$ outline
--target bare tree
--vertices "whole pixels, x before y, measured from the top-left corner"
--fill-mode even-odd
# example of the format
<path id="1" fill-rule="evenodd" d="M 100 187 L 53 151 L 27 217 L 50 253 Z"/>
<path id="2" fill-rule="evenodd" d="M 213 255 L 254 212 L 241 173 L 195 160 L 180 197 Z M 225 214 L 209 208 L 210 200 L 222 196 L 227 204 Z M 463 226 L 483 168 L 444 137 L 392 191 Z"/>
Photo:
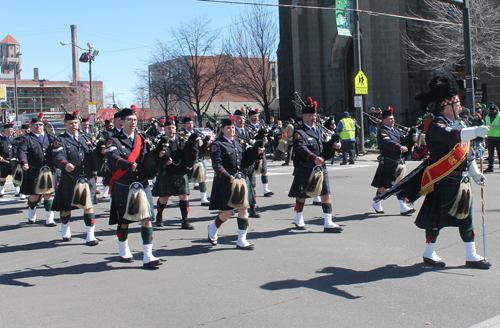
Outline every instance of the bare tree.
<path id="1" fill-rule="evenodd" d="M 266 115 L 266 122 L 270 122 L 270 114 L 269 107 L 272 102 L 277 96 L 277 87 L 274 83 L 271 72 L 272 72 L 271 62 L 275 61 L 278 42 L 279 29 L 276 20 L 271 17 L 271 12 L 264 6 L 254 6 L 241 13 L 230 31 L 231 47 L 231 51 L 235 56 L 231 62 L 232 70 L 234 70 L 233 79 L 231 85 L 231 92 L 238 95 L 254 100 L 260 104 Z M 275 69 L 274 74 L 278 74 Z"/>
<path id="2" fill-rule="evenodd" d="M 415 17 L 430 19 L 437 22 L 414 22 L 409 25 L 407 33 L 402 37 L 406 45 L 405 56 L 408 61 L 413 64 L 414 70 L 429 69 L 427 70 L 443 69 L 455 71 L 460 67 L 464 66 L 464 53 L 462 19 L 462 10 L 456 6 L 436 1 L 424 0 L 422 15 L 412 13 Z M 499 1 L 487 0 L 476 0 L 470 1 L 471 35 L 473 66 L 475 73 L 491 73 L 491 69 L 500 67 L 500 9 Z M 446 22 L 452 24 L 439 23 Z"/>
<path id="3" fill-rule="evenodd" d="M 220 41 L 219 32 L 210 29 L 210 21 L 205 18 L 198 17 L 185 24 L 181 24 L 176 28 L 171 29 L 174 39 L 173 44 L 164 44 L 164 48 L 172 59 L 168 62 L 173 69 L 170 73 L 175 86 L 175 92 L 179 100 L 192 111 L 197 114 L 199 126 L 201 126 L 203 114 L 206 113 L 215 96 L 224 90 L 229 82 L 228 59 L 224 43 Z"/>

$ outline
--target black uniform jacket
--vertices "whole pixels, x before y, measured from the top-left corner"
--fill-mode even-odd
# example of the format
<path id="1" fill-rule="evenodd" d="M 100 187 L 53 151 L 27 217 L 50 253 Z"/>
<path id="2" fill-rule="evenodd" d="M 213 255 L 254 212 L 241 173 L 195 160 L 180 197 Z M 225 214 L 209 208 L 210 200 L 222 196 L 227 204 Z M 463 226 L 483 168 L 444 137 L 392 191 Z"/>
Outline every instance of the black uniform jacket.
<path id="1" fill-rule="evenodd" d="M 135 171 L 132 171 L 132 164 L 134 163 L 127 160 L 130 156 L 140 136 L 136 133 L 134 133 L 134 141 L 130 140 L 122 131 L 108 138 L 106 146 L 106 153 L 107 159 L 112 167 L 114 173 L 117 169 L 127 171 L 121 178 L 116 181 L 122 184 L 129 185 L 134 182 L 138 182 L 142 183 L 144 188 L 146 188 L 148 184 L 143 162 L 148 151 L 148 146 L 144 139 L 139 155 L 135 161 L 138 165 Z"/>
<path id="2" fill-rule="evenodd" d="M 166 162 L 167 158 L 162 159 L 158 175 L 161 176 L 166 175 L 171 176 L 178 175 L 182 175 L 186 174 L 186 166 L 184 158 L 184 143 L 180 140 L 179 136 L 176 136 L 175 140 L 170 139 L 168 148 L 167 153 L 169 153 L 169 157 L 172 161 L 172 164 L 168 165 L 164 164 Z"/>
<path id="3" fill-rule="evenodd" d="M 14 140 L 14 136 L 8 137 L 6 135 L 2 135 L 1 137 L 0 135 L 0 155 L 4 160 L 8 160 L 12 157 L 14 157 L 12 151 L 12 144 Z"/>
<path id="4" fill-rule="evenodd" d="M 395 160 L 399 160 L 401 156 L 401 149 L 402 145 L 401 143 L 404 137 L 404 136 L 401 132 L 394 128 L 391 129 L 384 125 L 382 125 L 379 129 L 377 136 L 378 147 L 381 153 L 381 156 Z"/>
<path id="5" fill-rule="evenodd" d="M 322 137 L 320 132 L 316 127 L 317 134 L 310 128 L 306 126 L 302 121 L 294 132 L 294 138 L 293 142 L 294 150 L 296 155 L 296 159 L 299 165 L 308 166 L 310 167 L 315 166 L 314 161 L 317 157 L 321 156 L 323 152 L 324 144 L 326 142 Z"/>
<path id="6" fill-rule="evenodd" d="M 72 136 L 66 132 L 64 132 L 56 138 L 53 144 L 53 154 L 52 159 L 55 165 L 65 174 L 69 174 L 75 178 L 84 177 L 90 180 L 93 176 L 92 171 L 92 147 L 87 143 L 87 139 L 79 133 L 78 137 L 78 141 Z M 65 168 L 67 164 L 73 164 L 75 167 L 73 171 L 69 173 L 66 172 Z M 91 141 L 90 136 L 86 137 Z"/>
<path id="7" fill-rule="evenodd" d="M 53 168 L 52 155 L 52 150 L 51 145 L 55 139 L 55 135 L 45 133 L 43 143 L 39 140 L 37 136 L 32 132 L 31 132 L 20 138 L 20 142 L 18 148 L 18 158 L 21 165 L 27 164 L 31 167 L 39 169 L 45 165 Z"/>
<path id="8" fill-rule="evenodd" d="M 238 141 L 234 139 L 230 141 L 223 136 L 219 136 L 212 144 L 211 149 L 212 166 L 216 176 L 223 181 L 228 182 L 231 176 L 234 176 L 237 172 L 241 172 L 242 168 L 243 150 Z"/>

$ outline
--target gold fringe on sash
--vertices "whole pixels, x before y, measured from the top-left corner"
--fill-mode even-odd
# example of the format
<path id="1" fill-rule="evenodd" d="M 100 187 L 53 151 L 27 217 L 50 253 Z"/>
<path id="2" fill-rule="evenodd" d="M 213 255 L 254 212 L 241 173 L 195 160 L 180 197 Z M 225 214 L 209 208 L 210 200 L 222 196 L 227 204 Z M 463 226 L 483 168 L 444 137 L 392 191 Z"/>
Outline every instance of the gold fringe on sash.
<path id="1" fill-rule="evenodd" d="M 406 167 L 404 161 L 400 161 L 398 165 L 395 173 L 392 179 L 392 185 L 395 185 L 401 181 L 406 175 Z"/>
<path id="2" fill-rule="evenodd" d="M 457 218 L 458 219 L 464 219 L 470 216 L 470 211 L 472 198 L 471 195 L 471 186 L 468 177 L 463 177 L 461 181 L 459 190 L 456 197 L 454 204 L 452 208 L 448 213 L 448 214 Z"/>
<path id="3" fill-rule="evenodd" d="M 244 177 L 241 173 L 237 173 L 233 182 L 231 186 L 231 194 L 228 202 L 228 206 L 238 209 L 239 208 L 245 208 L 249 206 L 248 197 L 248 191 L 246 181 Z"/>
<path id="4" fill-rule="evenodd" d="M 85 178 L 80 178 L 75 185 L 72 200 L 70 205 L 75 206 L 81 209 L 89 209 L 93 207 L 93 203 L 91 199 L 91 193 L 88 180 Z"/>
<path id="5" fill-rule="evenodd" d="M 52 172 L 48 166 L 43 166 L 40 170 L 39 175 L 36 181 L 35 186 L 35 194 L 41 195 L 50 194 L 54 192 L 54 184 Z"/>
<path id="6" fill-rule="evenodd" d="M 136 182 L 131 184 L 129 188 L 129 193 L 128 193 L 126 209 L 124 219 L 131 221 L 140 221 L 148 219 L 152 217 L 151 211 L 148 199 L 143 187 L 141 183 Z"/>
<path id="7" fill-rule="evenodd" d="M 307 186 L 305 190 L 305 194 L 309 197 L 313 198 L 321 195 L 322 188 L 322 184 L 324 179 L 323 169 L 322 167 L 318 165 L 319 166 L 315 166 L 308 180 L 308 182 Z"/>
<path id="8" fill-rule="evenodd" d="M 13 179 L 13 183 L 19 185 L 17 186 L 21 186 L 23 181 L 23 169 L 22 171 L 21 165 L 17 165 L 14 175 Z"/>

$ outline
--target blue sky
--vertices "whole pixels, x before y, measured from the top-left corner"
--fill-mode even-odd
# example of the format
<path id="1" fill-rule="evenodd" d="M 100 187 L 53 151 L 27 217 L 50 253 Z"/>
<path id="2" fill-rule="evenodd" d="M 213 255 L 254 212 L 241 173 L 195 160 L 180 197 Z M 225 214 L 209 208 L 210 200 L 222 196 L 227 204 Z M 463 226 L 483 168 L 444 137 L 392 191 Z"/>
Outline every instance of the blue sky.
<path id="1" fill-rule="evenodd" d="M 221 29 L 222 34 L 226 33 L 234 18 L 248 6 L 235 4 L 207 3 L 193 0 L 133 1 L 126 0 L 118 1 L 96 0 L 76 1 L 8 1 L 2 4 L 2 17 L 0 25 L 0 40 L 10 34 L 20 43 L 23 56 L 23 68 L 21 79 L 33 79 L 33 68 L 38 67 L 40 78 L 55 81 L 66 80 L 71 82 L 71 46 L 61 46 L 59 41 L 71 41 L 70 25 L 77 25 L 78 45 L 84 49 L 90 40 L 100 52 L 92 64 L 93 79 L 104 81 L 105 95 L 114 91 L 117 101 L 127 106 L 133 103 L 134 95 L 131 90 L 137 79 L 134 73 L 136 69 L 145 69 L 156 40 L 165 41 L 171 40 L 170 28 L 183 22 L 187 22 L 194 17 L 206 15 L 211 21 L 213 29 Z M 88 80 L 88 64 L 80 63 L 80 80 Z M 270 7 L 270 11 L 275 12 L 274 16 L 277 20 L 277 7 Z M 279 0 L 270 0 L 266 2 L 277 4 Z"/>

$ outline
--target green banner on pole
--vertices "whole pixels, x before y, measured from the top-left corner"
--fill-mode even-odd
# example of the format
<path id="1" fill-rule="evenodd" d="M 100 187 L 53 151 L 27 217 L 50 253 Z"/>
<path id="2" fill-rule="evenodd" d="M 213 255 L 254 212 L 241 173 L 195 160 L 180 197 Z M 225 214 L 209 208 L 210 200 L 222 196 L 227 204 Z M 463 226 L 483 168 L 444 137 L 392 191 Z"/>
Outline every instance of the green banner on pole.
<path id="1" fill-rule="evenodd" d="M 351 0 L 336 0 L 336 19 L 338 34 L 339 35 L 347 36 L 352 37 L 351 18 L 351 12 L 343 9 L 351 9 Z"/>

